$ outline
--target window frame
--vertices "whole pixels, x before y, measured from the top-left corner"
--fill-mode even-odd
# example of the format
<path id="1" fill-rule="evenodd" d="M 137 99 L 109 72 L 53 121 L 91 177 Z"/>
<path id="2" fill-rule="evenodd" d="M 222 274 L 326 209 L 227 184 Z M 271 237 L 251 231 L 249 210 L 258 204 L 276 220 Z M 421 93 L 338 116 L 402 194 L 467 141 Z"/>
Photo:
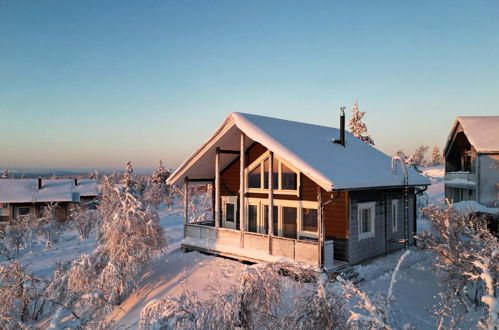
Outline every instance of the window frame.
<path id="1" fill-rule="evenodd" d="M 273 182 L 274 187 L 273 190 L 274 194 L 289 195 L 294 195 L 299 196 L 300 186 L 301 182 L 300 177 L 300 171 L 293 166 L 285 160 L 274 154 L 274 157 L 277 162 L 277 167 L 278 178 L 277 183 Z M 270 155 L 270 151 L 265 152 L 248 166 L 246 167 L 244 172 L 245 178 L 245 191 L 252 193 L 268 193 L 269 188 L 265 189 L 264 186 L 264 175 L 265 171 L 264 166 L 264 162 L 268 159 Z M 282 178 L 282 164 L 283 164 L 292 171 L 296 174 L 296 190 L 283 189 L 281 184 Z M 260 188 L 251 188 L 248 186 L 249 180 L 249 173 L 259 166 L 260 164 Z M 273 173 L 269 171 L 269 176 Z"/>
<path id="2" fill-rule="evenodd" d="M 303 219 L 302 210 L 303 208 L 310 209 L 314 209 L 318 210 L 318 202 L 297 200 L 299 201 L 274 199 L 273 205 L 277 208 L 277 221 L 278 219 L 277 237 L 285 238 L 283 235 L 283 214 L 282 207 L 293 207 L 297 209 L 297 235 L 295 239 L 299 239 L 299 237 L 303 237 L 317 239 L 318 237 L 318 226 L 316 232 L 304 231 L 303 228 Z M 257 218 L 257 223 L 258 233 L 265 234 L 265 230 L 264 215 L 265 205 L 269 205 L 268 199 L 256 198 L 247 198 L 247 202 L 245 204 L 246 219 L 248 219 L 249 210 L 248 205 L 258 205 Z M 246 221 L 245 227 L 245 231 L 248 231 L 248 221 Z M 269 221 L 273 221 L 270 218 Z"/>
<path id="3" fill-rule="evenodd" d="M 31 207 L 18 207 L 16 211 L 17 217 L 23 216 L 27 216 L 31 214 Z M 20 214 L 20 210 L 22 209 L 26 209 L 29 211 L 25 214 Z"/>
<path id="4" fill-rule="evenodd" d="M 398 232 L 398 228 L 399 210 L 399 200 L 397 199 L 393 199 L 395 200 L 391 200 L 391 225 L 392 233 L 394 233 Z M 395 207 L 395 213 L 394 210 L 394 205 Z"/>
<path id="5" fill-rule="evenodd" d="M 375 218 L 376 206 L 376 202 L 366 202 L 364 203 L 358 203 L 357 206 L 357 212 L 358 234 L 358 239 L 359 241 L 370 238 L 374 238 L 375 236 Z M 370 209 L 371 211 L 370 213 L 371 231 L 367 232 L 362 232 L 362 224 L 361 211 L 366 209 Z"/>

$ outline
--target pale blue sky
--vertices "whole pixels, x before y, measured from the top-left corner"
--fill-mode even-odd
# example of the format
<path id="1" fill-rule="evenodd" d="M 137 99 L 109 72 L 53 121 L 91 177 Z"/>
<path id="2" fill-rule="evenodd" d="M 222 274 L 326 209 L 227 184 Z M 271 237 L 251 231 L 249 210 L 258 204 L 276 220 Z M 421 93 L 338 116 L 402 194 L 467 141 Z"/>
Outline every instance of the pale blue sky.
<path id="1" fill-rule="evenodd" d="M 355 100 L 366 113 L 365 121 L 379 149 L 390 154 L 401 148 L 411 152 L 418 144 L 443 145 L 454 118 L 459 115 L 499 115 L 499 1 L 115 1 L 0 1 L 0 167 L 59 167 L 84 168 L 121 167 L 128 158 L 139 168 L 153 168 L 161 157 L 169 167 L 175 167 L 207 138 L 229 112 L 241 111 L 333 126 L 338 126 L 338 106 L 345 105 L 350 109 Z"/>

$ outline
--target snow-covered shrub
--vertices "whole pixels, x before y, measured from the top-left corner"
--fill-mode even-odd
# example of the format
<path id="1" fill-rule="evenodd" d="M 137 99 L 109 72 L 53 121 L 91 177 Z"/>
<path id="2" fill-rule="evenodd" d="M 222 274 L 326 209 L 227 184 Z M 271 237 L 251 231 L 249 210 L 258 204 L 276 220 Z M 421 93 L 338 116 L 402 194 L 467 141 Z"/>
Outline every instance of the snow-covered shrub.
<path id="1" fill-rule="evenodd" d="M 282 325 L 287 328 L 298 329 L 347 329 L 348 321 L 346 305 L 346 299 L 336 290 L 328 288 L 328 279 L 326 274 L 321 274 L 316 285 L 310 292 L 303 295 L 299 295 L 295 300 L 295 306 L 299 306 L 285 321 Z"/>
<path id="2" fill-rule="evenodd" d="M 482 318 L 478 326 L 491 329 L 497 325 L 497 316 L 499 309 L 497 282 L 499 274 L 499 245 L 497 237 L 491 234 L 487 228 L 487 223 L 482 219 L 457 211 L 450 205 L 443 207 L 432 207 L 424 209 L 424 216 L 431 220 L 434 233 L 425 233 L 419 238 L 423 247 L 436 252 L 436 266 L 442 270 L 442 280 L 445 289 L 442 293 L 442 304 L 436 312 L 437 322 L 440 326 L 446 327 L 459 324 L 460 319 L 456 319 L 456 315 L 463 315 L 468 312 L 474 311 L 483 312 Z"/>
<path id="3" fill-rule="evenodd" d="M 33 315 L 33 307 L 32 303 L 39 297 L 39 292 L 36 283 L 38 279 L 32 275 L 27 273 L 26 269 L 16 261 L 13 261 L 4 266 L 0 265 L 0 328 L 6 329 L 21 328 L 21 323 L 31 319 Z"/>
<path id="4" fill-rule="evenodd" d="M 17 254 L 19 254 L 21 247 L 24 247 L 26 235 L 25 227 L 19 222 L 13 222 L 5 228 L 5 232 L 3 241 L 5 242 L 5 246 L 10 249 L 15 248 Z"/>
<path id="5" fill-rule="evenodd" d="M 86 271 L 89 264 L 84 262 L 89 260 L 89 255 L 85 255 L 79 260 L 63 264 L 54 272 L 54 276 L 52 280 L 45 290 L 46 304 L 49 309 L 53 314 L 48 328 L 51 329 L 87 328 L 96 329 L 105 327 L 108 323 L 104 317 L 112 310 L 112 306 L 108 304 L 101 293 L 90 286 L 94 279 L 95 274 L 90 271 Z"/>
<path id="6" fill-rule="evenodd" d="M 97 210 L 90 209 L 83 206 L 83 207 L 79 205 L 72 210 L 70 216 L 73 226 L 77 229 L 81 239 L 83 240 L 88 238 L 90 234 L 97 226 L 99 222 L 100 218 L 99 214 Z"/>
<path id="7" fill-rule="evenodd" d="M 142 329 L 158 328 L 165 329 L 188 328 L 213 329 L 288 329 L 299 328 L 304 329 L 327 328 L 343 329 L 347 327 L 346 321 L 347 317 L 344 307 L 344 300 L 330 288 L 326 285 L 327 277 L 322 277 L 318 284 L 313 284 L 296 281 L 300 279 L 308 281 L 311 279 L 310 272 L 287 264 L 275 263 L 277 264 L 264 264 L 247 267 L 238 281 L 223 292 L 218 288 L 212 286 L 212 295 L 208 300 L 198 301 L 193 293 L 184 292 L 179 299 L 156 299 L 147 304 L 141 312 L 139 323 Z M 291 286 L 301 289 L 306 285 L 312 287 L 302 295 L 283 296 L 283 291 Z M 282 276 L 284 268 L 286 274 L 293 275 L 294 280 Z M 287 286 L 282 284 L 287 280 Z"/>

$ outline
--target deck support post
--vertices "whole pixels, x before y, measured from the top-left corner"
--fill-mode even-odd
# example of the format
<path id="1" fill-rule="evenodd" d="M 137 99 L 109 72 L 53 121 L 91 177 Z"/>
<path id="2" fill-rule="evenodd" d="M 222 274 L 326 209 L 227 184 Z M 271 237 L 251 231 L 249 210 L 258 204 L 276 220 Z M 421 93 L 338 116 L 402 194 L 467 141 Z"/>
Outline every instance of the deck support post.
<path id="1" fill-rule="evenodd" d="M 216 147 L 215 162 L 215 227 L 218 228 L 220 227 L 220 149 Z"/>
<path id="2" fill-rule="evenodd" d="M 245 217 L 245 210 L 244 206 L 245 198 L 245 177 L 244 173 L 245 167 L 245 134 L 241 131 L 240 138 L 240 185 L 239 194 L 240 192 L 239 201 L 239 208 L 240 230 L 240 247 L 244 247 L 244 239 Z"/>
<path id="3" fill-rule="evenodd" d="M 189 223 L 188 216 L 189 191 L 189 181 L 188 177 L 185 177 L 184 182 L 184 227 L 183 234 L 184 240 L 186 237 L 186 225 Z"/>
<path id="4" fill-rule="evenodd" d="M 318 217 L 317 221 L 318 227 L 318 266 L 321 267 L 323 266 L 323 257 L 324 235 L 324 228 L 323 224 L 324 224 L 323 210 L 322 189 L 319 185 L 317 188 L 318 211 Z"/>
<path id="5" fill-rule="evenodd" d="M 268 222 L 267 226 L 268 230 L 269 250 L 269 255 L 272 255 L 272 238 L 274 229 L 273 216 L 273 196 L 273 160 L 274 156 L 273 152 L 269 152 L 269 176 L 268 180 L 269 184 L 269 190 L 268 197 L 269 201 L 268 206 Z"/>

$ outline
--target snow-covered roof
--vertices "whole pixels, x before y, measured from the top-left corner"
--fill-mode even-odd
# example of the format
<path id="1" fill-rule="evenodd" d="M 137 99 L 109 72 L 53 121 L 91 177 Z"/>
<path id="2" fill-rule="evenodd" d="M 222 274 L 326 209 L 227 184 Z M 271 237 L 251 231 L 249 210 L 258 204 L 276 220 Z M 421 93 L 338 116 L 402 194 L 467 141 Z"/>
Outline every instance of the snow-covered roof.
<path id="1" fill-rule="evenodd" d="M 79 193 L 81 197 L 93 197 L 98 196 L 99 192 L 99 190 L 98 185 L 96 180 L 88 179 L 77 179 L 77 184 L 74 188 L 75 192 Z"/>
<path id="2" fill-rule="evenodd" d="M 0 179 L 0 203 L 25 203 L 48 202 L 79 202 L 80 196 L 98 196 L 97 184 L 96 180 L 82 179 L 78 179 L 78 185 L 74 187 L 74 181 L 70 179 L 42 179 L 42 189 L 38 189 L 38 179 Z"/>
<path id="3" fill-rule="evenodd" d="M 231 113 L 208 140 L 185 161 L 166 181 L 170 184 L 181 184 L 185 177 L 194 178 L 214 178 L 214 156 L 216 148 L 238 150 L 240 143 L 240 131 L 246 135 L 245 145 L 249 146 L 253 142 L 257 142 L 287 161 L 327 191 L 349 189 L 400 186 L 404 185 L 404 180 L 401 168 L 394 174 L 391 167 L 391 157 L 364 143 L 347 132 L 345 134 L 345 147 L 330 141 L 339 138 L 340 129 L 244 113 Z M 408 184 L 412 186 L 419 185 L 429 185 L 430 181 L 412 168 L 408 168 Z M 224 154 L 221 158 L 221 168 L 227 166 L 237 155 Z"/>
<path id="4" fill-rule="evenodd" d="M 445 150 L 447 150 L 454 135 L 454 133 L 459 124 L 460 124 L 468 140 L 477 152 L 486 153 L 492 153 L 499 152 L 499 116 L 462 116 L 456 118 L 453 127 L 449 136 Z"/>

